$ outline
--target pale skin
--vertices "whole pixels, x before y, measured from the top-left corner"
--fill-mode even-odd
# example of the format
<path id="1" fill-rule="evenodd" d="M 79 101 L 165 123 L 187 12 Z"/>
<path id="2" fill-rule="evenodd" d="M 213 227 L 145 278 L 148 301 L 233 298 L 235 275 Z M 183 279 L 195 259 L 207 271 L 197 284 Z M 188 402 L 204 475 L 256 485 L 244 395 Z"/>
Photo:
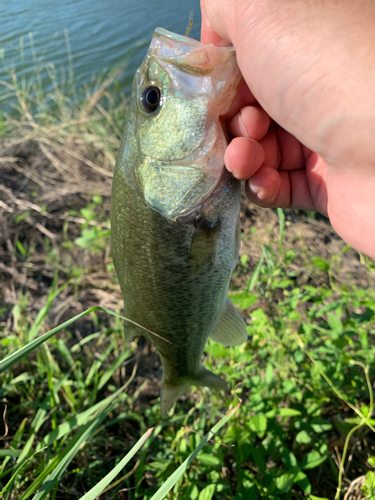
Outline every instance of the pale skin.
<path id="1" fill-rule="evenodd" d="M 226 117 L 229 133 L 232 138 L 225 155 L 225 164 L 234 176 L 246 182 L 246 191 L 250 200 L 264 207 L 297 208 L 318 211 L 327 216 L 338 234 L 356 249 L 375 259 L 375 0 L 201 0 L 202 18 L 202 42 L 224 46 L 233 44 L 236 49 L 238 63 L 244 78 L 235 101 Z"/>

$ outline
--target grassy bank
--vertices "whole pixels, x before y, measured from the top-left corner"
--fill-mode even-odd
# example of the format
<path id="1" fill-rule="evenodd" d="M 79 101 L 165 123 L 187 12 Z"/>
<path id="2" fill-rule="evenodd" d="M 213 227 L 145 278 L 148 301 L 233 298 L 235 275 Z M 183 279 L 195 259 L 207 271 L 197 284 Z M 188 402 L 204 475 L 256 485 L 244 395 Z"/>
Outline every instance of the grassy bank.
<path id="1" fill-rule="evenodd" d="M 12 111 L 1 118 L 0 193 L 1 244 L 0 249 L 0 360 L 76 315 L 80 317 L 0 374 L 0 436 L 0 490 L 4 499 L 79 499 L 117 467 L 114 479 L 102 488 L 101 499 L 163 499 L 157 491 L 172 479 L 172 488 L 165 498 L 206 500 L 215 499 L 354 499 L 375 498 L 375 444 L 373 404 L 375 337 L 375 264 L 351 249 L 337 237 L 326 220 L 295 211 L 284 212 L 260 209 L 242 201 L 242 244 L 240 262 L 232 278 L 231 297 L 247 320 L 250 339 L 243 347 L 226 348 L 209 340 L 203 364 L 233 385 L 231 398 L 200 387 L 178 401 L 174 417 L 161 424 L 159 398 L 161 367 L 155 348 L 141 339 L 125 345 L 121 319 L 100 309 L 81 315 L 87 309 L 98 306 L 121 314 L 121 295 L 110 258 L 109 208 L 111 177 L 125 119 L 126 100 L 116 88 L 115 75 L 109 75 L 78 104 L 57 86 L 48 94 L 39 87 L 37 77 L 27 85 L 7 84 L 1 90 Z M 203 436 L 235 408 L 227 421 L 206 444 Z M 188 457 L 202 446 L 193 461 Z M 135 456 L 124 459 L 132 449 Z"/>

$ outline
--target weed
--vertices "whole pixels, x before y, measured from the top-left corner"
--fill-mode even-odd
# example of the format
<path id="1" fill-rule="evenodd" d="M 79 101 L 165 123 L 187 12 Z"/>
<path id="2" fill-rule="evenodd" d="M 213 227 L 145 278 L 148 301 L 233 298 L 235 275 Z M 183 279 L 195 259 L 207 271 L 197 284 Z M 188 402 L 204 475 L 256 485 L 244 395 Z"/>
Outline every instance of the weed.
<path id="1" fill-rule="evenodd" d="M 209 500 L 307 499 L 314 500 L 374 497 L 375 449 L 373 399 L 375 336 L 374 262 L 350 250 L 323 221 L 311 217 L 302 225 L 304 214 L 249 210 L 244 219 L 240 262 L 233 276 L 230 297 L 248 322 L 249 342 L 233 349 L 208 341 L 205 365 L 232 384 L 232 398 L 200 388 L 177 403 L 174 417 L 161 424 L 159 397 L 160 364 L 154 350 L 141 341 L 125 344 L 121 317 L 104 311 L 121 309 L 120 291 L 109 260 L 108 204 L 110 179 L 125 114 L 106 79 L 79 104 L 56 85 L 48 96 L 37 81 L 13 83 L 6 86 L 14 111 L 1 113 L 0 127 L 11 146 L 0 165 L 8 184 L 1 185 L 4 235 L 0 247 L 3 304 L 0 309 L 0 366 L 5 369 L 0 378 L 0 431 L 3 447 L 0 451 L 0 496 L 6 500 L 91 498 Z"/>

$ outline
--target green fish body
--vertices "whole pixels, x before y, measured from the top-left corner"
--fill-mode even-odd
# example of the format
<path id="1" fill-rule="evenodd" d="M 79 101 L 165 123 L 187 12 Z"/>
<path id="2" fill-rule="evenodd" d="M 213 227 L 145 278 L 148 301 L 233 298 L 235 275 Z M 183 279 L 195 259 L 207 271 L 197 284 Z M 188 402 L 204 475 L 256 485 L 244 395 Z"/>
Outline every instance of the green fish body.
<path id="1" fill-rule="evenodd" d="M 134 79 L 130 111 L 113 178 L 111 216 L 113 260 L 124 299 L 124 315 L 135 323 L 125 322 L 126 340 L 142 334 L 157 347 L 163 366 L 161 397 L 161 412 L 164 419 L 178 397 L 192 385 L 206 386 L 227 391 L 226 382 L 201 366 L 202 355 L 208 336 L 226 345 L 239 345 L 248 339 L 245 323 L 227 298 L 230 277 L 237 261 L 240 244 L 240 183 L 224 169 L 223 157 L 227 142 L 219 117 L 226 112 L 234 98 L 240 77 L 233 48 L 217 48 L 159 28 L 155 32 L 148 52 Z"/>

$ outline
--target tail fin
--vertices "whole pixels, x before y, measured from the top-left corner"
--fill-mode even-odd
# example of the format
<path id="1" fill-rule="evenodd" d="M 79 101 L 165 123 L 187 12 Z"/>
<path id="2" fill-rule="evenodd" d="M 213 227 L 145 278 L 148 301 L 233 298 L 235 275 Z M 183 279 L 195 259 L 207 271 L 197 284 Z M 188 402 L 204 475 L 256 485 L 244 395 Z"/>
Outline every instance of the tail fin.
<path id="1" fill-rule="evenodd" d="M 167 383 L 162 379 L 161 392 L 161 415 L 163 419 L 167 418 L 169 413 L 177 399 L 193 385 L 200 386 L 206 386 L 212 389 L 222 390 L 228 392 L 229 388 L 226 382 L 222 379 L 203 367 L 201 367 L 199 375 L 196 379 L 192 379 L 179 385 L 175 384 Z"/>

